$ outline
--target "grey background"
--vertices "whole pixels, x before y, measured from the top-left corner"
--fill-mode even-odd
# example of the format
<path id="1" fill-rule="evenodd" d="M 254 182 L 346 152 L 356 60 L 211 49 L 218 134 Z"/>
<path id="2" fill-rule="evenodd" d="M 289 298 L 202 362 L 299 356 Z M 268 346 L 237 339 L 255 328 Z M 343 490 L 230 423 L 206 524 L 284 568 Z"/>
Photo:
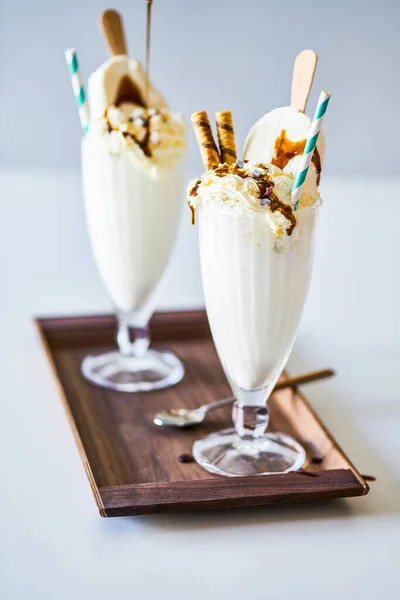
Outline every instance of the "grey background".
<path id="1" fill-rule="evenodd" d="M 325 129 L 328 140 L 328 150 L 324 173 L 335 175 L 341 173 L 384 174 L 398 172 L 398 142 L 400 134 L 398 111 L 400 88 L 398 71 L 400 4 L 397 0 L 359 1 L 286 0 L 279 2 L 256 0 L 155 0 L 151 73 L 154 80 L 173 108 L 187 114 L 204 107 L 211 112 L 230 108 L 233 112 L 240 147 L 249 128 L 262 114 L 275 107 L 289 103 L 292 65 L 297 52 L 309 46 L 317 51 L 320 61 L 308 109 L 312 114 L 319 91 L 324 87 L 333 93 Z M 0 142 L 0 163 L 5 166 L 42 167 L 79 167 L 79 123 L 62 50 L 73 45 L 77 48 L 84 78 L 108 56 L 97 22 L 98 13 L 109 5 L 101 0 L 35 0 L 12 1 L 0 0 L 0 112 L 2 119 Z M 145 39 L 145 0 L 118 0 L 114 6 L 124 14 L 131 55 L 143 59 Z M 191 130 L 190 172 L 196 172 L 202 168 Z"/>
<path id="2" fill-rule="evenodd" d="M 239 143 L 254 120 L 272 107 L 288 102 L 293 58 L 300 49 L 312 47 L 319 52 L 320 63 L 310 104 L 311 111 L 321 87 L 327 87 L 333 95 L 326 121 L 328 148 L 321 193 L 325 201 L 321 213 L 312 286 L 289 369 L 292 374 L 332 366 L 338 377 L 306 388 L 307 399 L 360 471 L 378 477 L 366 499 L 249 509 L 102 520 L 98 518 L 85 474 L 47 362 L 32 324 L 32 315 L 100 313 L 111 308 L 95 268 L 86 231 L 79 173 L 79 123 L 62 50 L 75 44 L 85 76 L 107 56 L 95 19 L 105 4 L 92 0 L 0 0 L 0 152 L 5 168 L 0 170 L 0 279 L 2 287 L 0 319 L 0 465 L 2 492 L 0 496 L 0 598 L 6 600 L 111 600 L 230 600 L 238 598 L 285 600 L 347 600 L 353 588 L 363 600 L 398 599 L 400 461 L 399 440 L 400 288 L 398 274 L 399 177 L 390 177 L 398 172 L 399 38 L 399 1 L 216 0 L 155 0 L 152 72 L 155 80 L 173 107 L 188 114 L 197 109 L 233 109 Z M 169 272 L 168 284 L 161 299 L 162 308 L 192 308 L 203 305 L 196 227 L 191 226 L 186 208 Z M 125 0 L 116 4 L 125 14 L 132 55 L 144 56 L 145 0 Z M 199 172 L 202 165 L 191 133 L 191 170 Z M 337 177 L 342 171 L 359 175 Z"/>

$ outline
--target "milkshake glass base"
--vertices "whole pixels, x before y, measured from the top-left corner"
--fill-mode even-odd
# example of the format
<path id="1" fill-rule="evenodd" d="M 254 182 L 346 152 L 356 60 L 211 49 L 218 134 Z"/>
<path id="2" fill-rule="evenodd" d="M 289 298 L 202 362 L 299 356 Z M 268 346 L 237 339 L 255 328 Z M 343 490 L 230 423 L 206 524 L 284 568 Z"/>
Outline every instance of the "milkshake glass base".
<path id="1" fill-rule="evenodd" d="M 262 437 L 248 441 L 238 436 L 234 429 L 228 429 L 213 434 L 194 443 L 193 448 L 193 454 L 196 462 L 209 472 L 228 477 L 257 475 L 280 474 L 299 470 L 304 464 L 306 457 L 306 453 L 302 446 L 291 437 L 281 433 L 266 433 Z"/>
<path id="2" fill-rule="evenodd" d="M 184 375 L 184 368 L 182 363 L 173 353 L 164 351 L 148 350 L 143 357 L 131 356 L 125 356 L 117 351 L 94 356 L 88 356 L 82 361 L 81 372 L 87 380 L 101 387 L 123 392 L 148 392 L 172 386 L 181 381 Z"/>

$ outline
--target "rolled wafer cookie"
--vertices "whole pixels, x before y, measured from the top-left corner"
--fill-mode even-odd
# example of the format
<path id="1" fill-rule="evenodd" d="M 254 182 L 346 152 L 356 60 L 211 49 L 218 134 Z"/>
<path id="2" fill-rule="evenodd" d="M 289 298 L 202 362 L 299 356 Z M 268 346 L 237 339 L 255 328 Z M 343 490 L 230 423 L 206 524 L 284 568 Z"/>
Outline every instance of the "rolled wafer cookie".
<path id="1" fill-rule="evenodd" d="M 234 134 L 232 115 L 231 111 L 220 111 L 215 114 L 218 137 L 219 148 L 220 150 L 221 163 L 232 164 L 236 162 L 236 148 Z"/>
<path id="2" fill-rule="evenodd" d="M 199 147 L 204 167 L 208 170 L 218 166 L 220 159 L 215 141 L 212 132 L 207 112 L 203 110 L 192 114 L 191 119 L 194 130 Z"/>

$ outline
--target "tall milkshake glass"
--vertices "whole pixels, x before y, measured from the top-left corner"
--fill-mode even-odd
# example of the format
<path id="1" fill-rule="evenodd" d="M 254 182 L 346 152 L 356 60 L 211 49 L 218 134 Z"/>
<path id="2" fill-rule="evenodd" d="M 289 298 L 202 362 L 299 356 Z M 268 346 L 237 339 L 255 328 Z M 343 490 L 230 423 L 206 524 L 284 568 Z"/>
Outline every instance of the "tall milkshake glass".
<path id="1" fill-rule="evenodd" d="M 261 119 L 247 139 L 246 150 L 259 158 L 268 151 L 268 140 L 272 142 L 274 154 L 269 161 L 237 160 L 232 115 L 229 110 L 215 113 L 219 148 L 217 148 L 206 111 L 199 111 L 190 116 L 206 171 L 200 178 L 191 182 L 188 191 L 188 200 L 194 217 L 198 208 L 200 213 L 200 248 L 201 268 L 206 308 L 213 338 L 222 365 L 236 399 L 233 405 L 234 428 L 218 432 L 194 443 L 193 452 L 196 461 L 210 472 L 228 476 L 262 475 L 299 470 L 307 457 L 301 445 L 288 435 L 268 430 L 269 416 L 267 401 L 286 363 L 292 349 L 308 291 L 313 261 L 315 232 L 321 199 L 318 191 L 320 164 L 316 167 L 311 163 L 330 96 L 329 92 L 322 91 L 307 138 L 302 140 L 298 167 L 294 176 L 291 162 L 300 148 L 293 153 L 291 140 L 287 149 L 280 143 L 286 134 L 279 115 L 276 123 L 278 138 L 272 133 L 269 120 Z"/>
<path id="2" fill-rule="evenodd" d="M 285 472 L 300 469 L 305 459 L 305 451 L 294 439 L 282 433 L 266 432 L 269 421 L 267 401 L 291 352 L 308 291 L 313 259 L 314 239 L 319 204 L 310 208 L 298 211 L 298 223 L 291 236 L 284 236 L 278 241 L 272 230 L 266 224 L 263 212 L 236 210 L 231 207 L 204 201 L 199 210 L 201 268 L 206 308 L 214 342 L 222 365 L 236 399 L 232 410 L 234 428 L 215 433 L 204 439 L 195 442 L 193 452 L 198 463 L 211 472 L 227 476 L 237 476 Z"/>
<path id="3" fill-rule="evenodd" d="M 150 340 L 148 323 L 154 308 L 154 295 L 168 263 L 175 240 L 180 217 L 185 173 L 185 150 L 175 151 L 172 164 L 165 164 L 160 157 L 156 165 L 134 143 L 128 144 L 120 131 L 107 132 L 94 130 L 89 132 L 82 143 L 82 176 L 87 222 L 92 249 L 100 276 L 116 310 L 118 324 L 116 336 L 118 350 L 84 358 L 81 371 L 87 379 L 103 387 L 130 392 L 155 390 L 175 384 L 183 378 L 184 370 L 181 362 L 172 352 L 149 350 Z M 168 156 L 168 148 L 160 151 L 165 153 L 165 161 Z"/>
<path id="4" fill-rule="evenodd" d="M 122 17 L 116 10 L 103 11 L 100 21 L 112 56 L 89 76 L 87 99 L 79 70 L 76 49 L 69 49 L 65 52 L 84 136 L 82 143 L 82 179 L 88 230 L 94 256 L 100 276 L 114 306 L 117 317 L 117 350 L 84 358 L 81 367 L 83 375 L 90 381 L 100 386 L 120 391 L 135 392 L 165 388 L 180 381 L 184 373 L 182 362 L 172 353 L 150 349 L 149 321 L 154 309 L 156 291 L 171 255 L 179 223 L 185 174 L 186 134 L 184 121 L 181 115 L 171 113 L 164 99 L 151 83 L 149 75 L 151 15 L 151 2 L 147 2 L 146 53 L 146 72 L 138 61 L 128 56 Z"/>

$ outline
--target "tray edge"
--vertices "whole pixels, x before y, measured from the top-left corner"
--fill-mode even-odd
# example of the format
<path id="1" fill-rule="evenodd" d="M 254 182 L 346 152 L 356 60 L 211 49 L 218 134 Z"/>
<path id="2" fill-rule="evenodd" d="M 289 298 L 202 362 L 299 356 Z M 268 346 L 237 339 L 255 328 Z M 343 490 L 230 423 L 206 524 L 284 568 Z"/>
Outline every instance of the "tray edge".
<path id="1" fill-rule="evenodd" d="M 361 475 L 353 463 L 349 458 L 347 454 L 339 444 L 336 439 L 318 415 L 310 403 L 301 391 L 297 387 L 296 394 L 301 397 L 303 401 L 311 413 L 325 433 L 331 442 L 337 449 L 347 461 L 353 474 L 363 488 L 363 492 L 360 496 L 364 496 L 368 494 L 370 490 L 370 486 L 368 484 Z M 285 375 L 286 373 L 285 369 L 284 371 Z"/>
<path id="2" fill-rule="evenodd" d="M 107 516 L 103 501 L 90 466 L 88 459 L 73 416 L 69 406 L 69 403 L 58 375 L 46 337 L 40 323 L 40 318 L 33 317 L 34 325 L 52 372 L 56 385 L 59 394 L 73 434 L 75 442 L 87 477 L 89 481 L 93 496 L 99 510 L 100 516 L 105 517 Z"/>
<path id="3" fill-rule="evenodd" d="M 298 473 L 261 477 L 257 476 L 249 477 L 207 479 L 187 481 L 150 483 L 146 484 L 103 487 L 99 488 L 107 517 L 146 514 L 165 512 L 183 512 L 206 509 L 220 509 L 272 505 L 270 504 L 304 502 L 360 496 L 364 495 L 363 487 L 351 469 L 335 469 L 320 472 L 318 483 L 313 477 L 306 478 Z M 303 487 L 301 492 L 295 490 L 301 476 Z M 196 498 L 196 494 L 202 495 Z"/>

